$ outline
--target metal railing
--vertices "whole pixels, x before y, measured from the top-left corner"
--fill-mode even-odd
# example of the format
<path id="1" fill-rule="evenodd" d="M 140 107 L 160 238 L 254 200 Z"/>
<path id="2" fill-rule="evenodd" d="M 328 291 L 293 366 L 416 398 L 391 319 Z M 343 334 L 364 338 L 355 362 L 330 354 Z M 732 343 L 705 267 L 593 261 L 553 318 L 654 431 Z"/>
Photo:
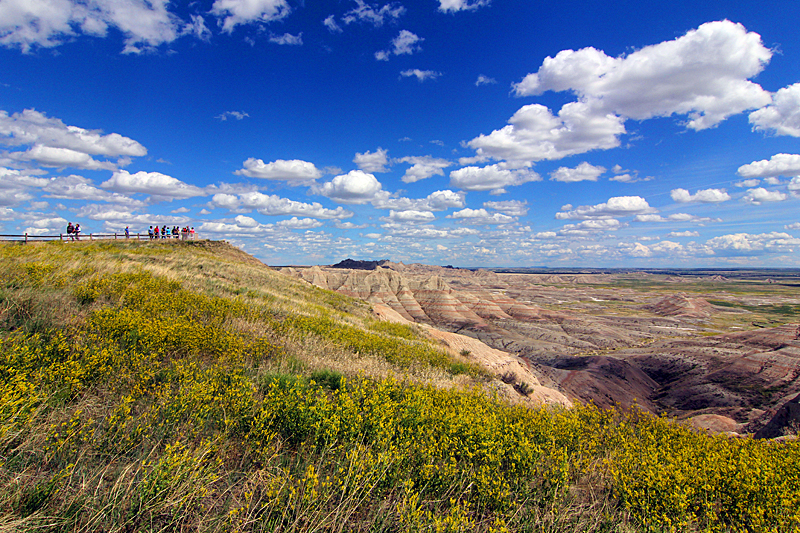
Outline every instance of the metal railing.
<path id="1" fill-rule="evenodd" d="M 166 241 L 185 240 L 196 240 L 198 237 L 196 233 L 190 233 L 182 232 L 177 235 L 169 234 L 165 236 L 152 237 L 147 233 L 131 233 L 127 235 L 124 233 L 99 233 L 77 234 L 42 235 L 20 234 L 0 234 L 0 241 L 7 241 L 24 243 L 33 242 L 58 241 L 67 242 L 77 242 L 101 240 L 162 240 Z"/>

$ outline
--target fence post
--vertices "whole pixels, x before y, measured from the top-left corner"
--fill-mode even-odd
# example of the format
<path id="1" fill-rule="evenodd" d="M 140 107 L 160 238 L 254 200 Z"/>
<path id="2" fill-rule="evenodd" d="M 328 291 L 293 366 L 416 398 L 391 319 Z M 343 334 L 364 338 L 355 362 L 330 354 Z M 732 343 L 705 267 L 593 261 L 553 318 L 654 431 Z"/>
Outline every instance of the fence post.
<path id="1" fill-rule="evenodd" d="M 93 235 L 94 234 L 90 233 L 90 241 L 93 241 Z"/>
<path id="2" fill-rule="evenodd" d="M 117 234 L 115 231 L 114 236 L 114 240 L 117 240 Z"/>
<path id="3" fill-rule="evenodd" d="M 60 241 L 64 242 L 63 241 L 63 234 L 59 234 Z"/>
<path id="4" fill-rule="evenodd" d="M 25 242 L 27 245 L 28 239 L 28 234 L 26 231 L 25 236 Z"/>

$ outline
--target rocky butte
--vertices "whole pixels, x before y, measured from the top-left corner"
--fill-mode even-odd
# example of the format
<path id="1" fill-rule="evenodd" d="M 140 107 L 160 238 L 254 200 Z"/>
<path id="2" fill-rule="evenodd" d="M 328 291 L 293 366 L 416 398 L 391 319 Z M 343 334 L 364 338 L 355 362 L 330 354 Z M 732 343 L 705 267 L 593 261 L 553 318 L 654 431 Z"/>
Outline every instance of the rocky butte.
<path id="1" fill-rule="evenodd" d="M 377 261 L 347 260 L 335 266 L 287 267 L 281 271 L 321 287 L 370 302 L 376 314 L 386 320 L 420 324 L 432 336 L 459 353 L 466 353 L 510 381 L 523 381 L 531 386 L 529 397 L 536 402 L 569 404 L 574 401 L 624 407 L 636 404 L 654 413 L 665 413 L 711 431 L 771 438 L 796 431 L 800 423 L 800 340 L 794 337 L 800 310 L 800 273 L 725 272 L 685 271 L 653 272 L 632 271 L 502 272 Z"/>

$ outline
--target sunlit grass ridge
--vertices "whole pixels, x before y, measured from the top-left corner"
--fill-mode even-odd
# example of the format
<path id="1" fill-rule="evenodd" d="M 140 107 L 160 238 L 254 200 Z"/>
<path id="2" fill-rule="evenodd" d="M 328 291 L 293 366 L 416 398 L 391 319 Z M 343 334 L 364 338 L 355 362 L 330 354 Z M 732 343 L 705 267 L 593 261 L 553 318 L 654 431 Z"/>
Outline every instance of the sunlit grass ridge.
<path id="1" fill-rule="evenodd" d="M 464 358 L 457 359 L 422 337 L 416 328 L 376 322 L 366 304 L 281 275 L 225 243 L 74 243 L 0 247 L 3 276 L 0 304 L 0 529 L 92 531 L 166 530 L 247 531 L 792 531 L 800 527 L 800 447 L 796 441 L 779 443 L 711 437 L 642 413 L 607 411 L 584 405 L 571 409 L 537 409 L 508 405 L 488 394 L 488 374 Z"/>

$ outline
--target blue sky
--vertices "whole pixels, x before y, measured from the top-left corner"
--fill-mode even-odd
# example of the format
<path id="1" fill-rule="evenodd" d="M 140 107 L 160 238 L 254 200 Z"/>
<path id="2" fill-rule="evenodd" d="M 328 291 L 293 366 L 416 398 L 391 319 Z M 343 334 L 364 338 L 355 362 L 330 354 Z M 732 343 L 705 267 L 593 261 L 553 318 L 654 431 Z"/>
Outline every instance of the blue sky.
<path id="1" fill-rule="evenodd" d="M 149 225 L 193 226 L 201 237 L 228 240 L 270 264 L 330 264 L 348 257 L 465 266 L 708 267 L 800 267 L 800 4 L 796 2 L 650 2 L 435 0 L 404 2 L 252 0 L 159 1 L 155 0 L 0 0 L 0 233 L 45 235 L 62 233 L 68 221 L 80 223 L 84 232 L 145 231 Z"/>

